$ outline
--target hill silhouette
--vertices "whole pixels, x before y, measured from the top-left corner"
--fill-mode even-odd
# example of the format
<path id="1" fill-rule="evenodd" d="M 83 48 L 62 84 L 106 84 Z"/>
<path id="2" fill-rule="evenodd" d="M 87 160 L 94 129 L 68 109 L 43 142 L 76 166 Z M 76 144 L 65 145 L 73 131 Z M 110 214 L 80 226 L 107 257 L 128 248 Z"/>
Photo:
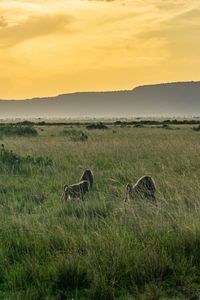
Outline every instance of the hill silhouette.
<path id="1" fill-rule="evenodd" d="M 175 83 L 171 83 L 150 85 L 140 86 L 128 91 L 98 92 L 84 92 L 69 94 L 63 94 L 55 97 L 37 98 L 22 100 L 0 100 L 0 118 L 49 118 L 70 117 L 74 118 L 79 117 L 125 117 L 141 115 L 143 116 L 164 115 L 174 116 L 189 115 L 196 115 L 200 114 L 200 82 L 177 82 Z"/>

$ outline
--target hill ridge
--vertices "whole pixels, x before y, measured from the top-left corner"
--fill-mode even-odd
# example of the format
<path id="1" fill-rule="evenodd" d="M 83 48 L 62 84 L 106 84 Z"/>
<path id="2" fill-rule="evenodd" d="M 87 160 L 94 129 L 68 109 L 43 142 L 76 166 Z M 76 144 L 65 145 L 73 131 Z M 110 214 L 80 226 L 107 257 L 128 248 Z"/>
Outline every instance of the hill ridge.
<path id="1" fill-rule="evenodd" d="M 0 118 L 27 118 L 42 117 L 46 118 L 57 117 L 122 117 L 142 115 L 192 115 L 200 114 L 200 81 L 179 81 L 181 82 L 162 83 L 139 86 L 131 90 L 84 92 L 79 92 L 64 94 L 60 94 L 56 96 L 44 97 L 37 97 L 29 99 L 11 100 L 0 99 Z"/>

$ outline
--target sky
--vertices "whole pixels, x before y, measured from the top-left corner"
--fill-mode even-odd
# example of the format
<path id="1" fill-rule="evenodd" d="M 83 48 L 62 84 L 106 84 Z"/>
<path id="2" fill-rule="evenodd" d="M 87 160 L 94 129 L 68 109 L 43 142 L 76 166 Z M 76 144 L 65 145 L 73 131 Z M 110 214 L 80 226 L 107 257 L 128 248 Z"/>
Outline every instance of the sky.
<path id="1" fill-rule="evenodd" d="M 0 0 L 0 99 L 18 99 L 49 96 L 80 91 L 91 91 L 122 90 L 131 89 L 139 85 L 166 82 L 200 80 L 200 0 L 59 0 Z"/>

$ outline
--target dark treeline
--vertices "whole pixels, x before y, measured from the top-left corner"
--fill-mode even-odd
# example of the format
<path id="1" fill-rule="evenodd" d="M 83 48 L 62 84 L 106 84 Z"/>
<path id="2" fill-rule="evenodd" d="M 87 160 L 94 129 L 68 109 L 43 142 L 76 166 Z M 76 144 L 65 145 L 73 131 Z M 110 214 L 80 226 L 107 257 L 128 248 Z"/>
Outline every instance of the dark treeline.
<path id="1" fill-rule="evenodd" d="M 106 125 L 120 126 L 133 125 L 161 125 L 165 124 L 170 125 L 200 125 L 200 120 L 196 120 L 192 119 L 190 120 L 186 119 L 182 120 L 173 119 L 159 120 L 146 120 L 140 119 L 142 120 L 136 120 L 124 121 L 120 120 L 112 121 L 97 122 L 91 121 L 80 121 L 82 122 L 74 121 L 68 122 L 60 121 L 62 122 L 46 121 L 39 121 L 39 122 L 24 120 L 26 121 L 16 122 L 2 122 L 1 121 L 0 126 L 6 126 L 4 125 L 10 126 L 14 125 L 25 126 L 88 126 L 88 128 L 92 127 L 97 128 Z"/>
<path id="2" fill-rule="evenodd" d="M 117 125 L 164 125 L 162 124 L 171 125 L 198 125 L 200 124 L 200 120 L 186 120 L 188 119 L 183 120 L 171 119 L 172 120 L 168 119 L 166 120 L 162 120 L 164 121 L 158 120 L 142 120 L 124 121 L 116 121 L 112 124 Z"/>

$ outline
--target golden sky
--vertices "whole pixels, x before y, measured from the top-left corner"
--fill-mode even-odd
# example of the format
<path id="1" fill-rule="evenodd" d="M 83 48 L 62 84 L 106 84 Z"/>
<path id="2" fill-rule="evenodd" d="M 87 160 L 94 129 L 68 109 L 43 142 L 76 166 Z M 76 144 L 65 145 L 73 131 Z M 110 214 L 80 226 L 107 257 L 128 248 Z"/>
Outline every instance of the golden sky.
<path id="1" fill-rule="evenodd" d="M 55 95 L 68 92 L 83 91 L 131 89 L 138 85 L 162 82 L 200 80 L 200 0 L 59 0 L 0 0 L 0 98 L 13 99 Z"/>

